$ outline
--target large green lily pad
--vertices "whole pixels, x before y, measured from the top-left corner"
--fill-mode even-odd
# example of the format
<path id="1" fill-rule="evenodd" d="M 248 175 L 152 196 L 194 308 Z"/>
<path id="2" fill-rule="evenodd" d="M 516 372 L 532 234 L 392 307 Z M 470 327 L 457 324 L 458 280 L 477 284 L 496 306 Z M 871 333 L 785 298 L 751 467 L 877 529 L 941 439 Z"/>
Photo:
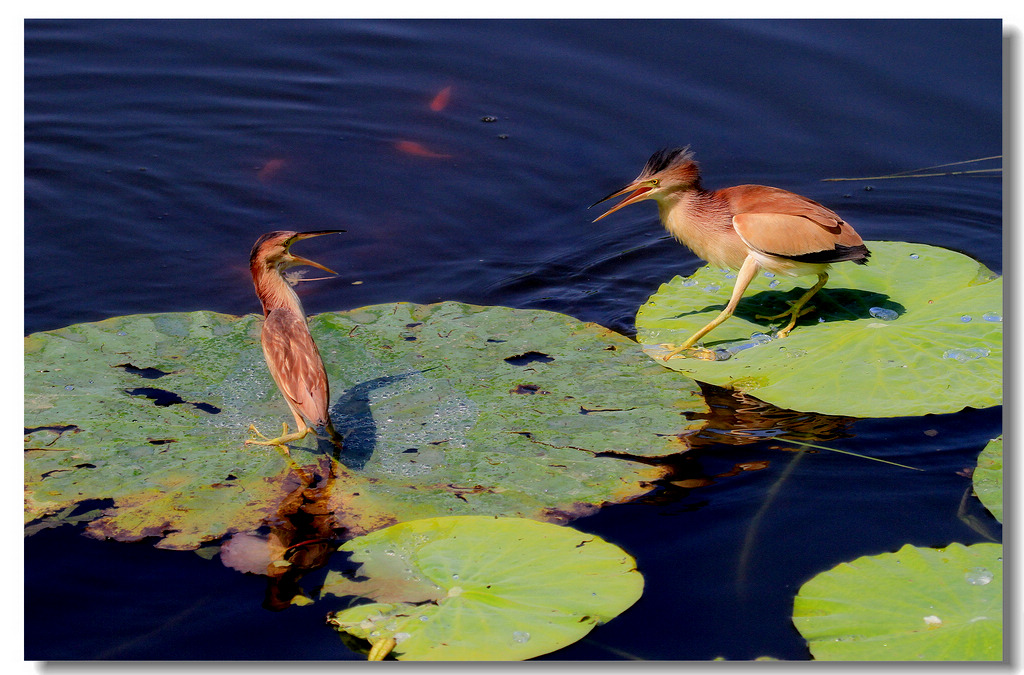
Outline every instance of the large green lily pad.
<path id="1" fill-rule="evenodd" d="M 779 407 L 837 415 L 883 417 L 955 412 L 967 406 L 981 408 L 1002 403 L 1002 279 L 974 260 L 962 254 L 933 246 L 895 242 L 866 242 L 873 254 L 867 265 L 839 264 L 833 266 L 828 285 L 813 298 L 814 312 L 802 318 L 788 338 L 771 340 L 763 336 L 782 326 L 782 320 L 769 321 L 755 316 L 777 314 L 810 285 L 808 278 L 788 279 L 759 275 L 750 286 L 733 316 L 704 338 L 704 347 L 732 353 L 728 359 L 716 361 L 675 357 L 666 362 L 659 358 L 668 353 L 660 344 L 682 342 L 717 315 L 728 301 L 736 274 L 705 266 L 686 279 L 678 277 L 663 285 L 637 312 L 638 339 L 655 360 L 704 382 L 738 389 Z"/>
<path id="2" fill-rule="evenodd" d="M 977 464 L 973 476 L 974 491 L 980 500 L 994 517 L 1002 523 L 1003 515 L 1003 438 L 1001 436 L 990 441 L 979 455 Z"/>
<path id="3" fill-rule="evenodd" d="M 707 410 L 692 379 L 653 365 L 634 342 L 607 329 L 550 312 L 474 306 L 449 302 L 434 305 L 390 304 L 314 316 L 310 326 L 325 361 L 333 392 L 332 419 L 346 437 L 340 478 L 318 487 L 323 509 L 352 533 L 366 532 L 402 520 L 456 514 L 512 515 L 565 521 L 605 503 L 623 501 L 646 491 L 663 469 L 619 455 L 659 458 L 687 449 L 683 436 L 701 424 L 687 418 Z M 258 339 L 262 317 L 195 312 L 118 317 L 28 336 L 25 341 L 25 489 L 27 522 L 50 517 L 72 523 L 74 505 L 103 511 L 86 530 L 94 536 L 130 540 L 157 536 L 162 547 L 190 549 L 229 533 L 250 531 L 281 517 L 282 504 L 303 487 L 281 454 L 271 448 L 243 445 L 250 423 L 271 434 L 292 417 L 267 371 Z M 309 436 L 290 453 L 300 465 L 311 466 L 324 459 Z"/>
<path id="4" fill-rule="evenodd" d="M 579 640 L 600 623 L 605 623 L 630 607 L 642 595 L 643 581 L 633 558 L 620 548 L 597 537 L 566 527 L 517 518 L 469 516 L 436 518 L 402 523 L 347 542 L 340 548 L 361 565 L 355 581 L 331 569 L 320 597 L 358 595 L 378 601 L 353 607 L 330 616 L 329 622 L 338 630 L 374 643 L 389 638 L 396 639 L 395 656 L 407 660 L 521 660 L 548 653 Z"/>
<path id="5" fill-rule="evenodd" d="M 1002 631 L 1003 545 L 984 543 L 967 546 L 953 543 L 944 549 L 920 548 L 908 545 L 894 553 L 863 557 L 819 574 L 801 587 L 794 604 L 794 624 L 806 639 L 815 660 L 1002 660 Z"/>

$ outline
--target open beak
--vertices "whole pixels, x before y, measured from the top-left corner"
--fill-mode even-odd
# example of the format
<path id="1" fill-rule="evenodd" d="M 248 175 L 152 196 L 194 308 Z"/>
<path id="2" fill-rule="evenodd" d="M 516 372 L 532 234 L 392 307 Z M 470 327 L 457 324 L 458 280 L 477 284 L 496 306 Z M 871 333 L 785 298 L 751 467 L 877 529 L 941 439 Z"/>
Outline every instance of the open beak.
<path id="1" fill-rule="evenodd" d="M 626 198 L 596 218 L 593 223 L 616 211 L 628 205 L 644 199 L 652 189 L 652 186 L 635 182 L 623 188 L 610 194 L 594 203 L 590 208 L 615 197 L 622 195 L 628 192 L 630 193 Z"/>
<path id="2" fill-rule="evenodd" d="M 289 265 L 290 266 L 305 265 L 317 268 L 334 275 L 338 273 L 329 268 L 314 261 L 304 258 L 292 255 L 292 260 Z"/>
<path id="3" fill-rule="evenodd" d="M 292 259 L 287 266 L 293 266 L 304 265 L 314 267 L 335 275 L 338 275 L 335 271 L 314 261 L 293 254 L 289 251 Z M 319 231 L 302 232 L 293 237 L 291 241 L 288 245 L 289 247 L 296 242 L 301 240 L 329 234 L 340 233 L 345 232 L 345 230 L 325 230 Z"/>

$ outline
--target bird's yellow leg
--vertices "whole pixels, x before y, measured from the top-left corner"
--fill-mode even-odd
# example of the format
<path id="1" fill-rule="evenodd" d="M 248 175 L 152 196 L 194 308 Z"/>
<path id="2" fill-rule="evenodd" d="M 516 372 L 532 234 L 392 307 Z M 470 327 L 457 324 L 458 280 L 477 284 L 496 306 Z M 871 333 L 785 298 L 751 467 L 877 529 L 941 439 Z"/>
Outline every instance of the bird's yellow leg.
<path id="1" fill-rule="evenodd" d="M 743 294 L 759 268 L 757 260 L 748 254 L 739 270 L 729 302 L 719 315 L 701 329 L 695 333 L 681 345 L 673 349 L 666 355 L 661 358 L 666 361 L 683 351 L 692 347 L 696 342 L 730 317 L 734 312 Z M 699 349 L 692 356 L 708 360 L 715 360 L 713 350 Z"/>
<path id="2" fill-rule="evenodd" d="M 771 320 L 781 318 L 787 316 L 791 317 L 789 323 L 777 333 L 777 338 L 783 338 L 787 336 L 795 326 L 798 318 L 814 310 L 814 307 L 803 307 L 828 281 L 828 274 L 823 272 L 818 274 L 818 281 L 796 301 L 792 303 L 789 310 L 773 316 L 768 316 L 758 315 L 754 318 Z"/>
<path id="3" fill-rule="evenodd" d="M 294 432 L 289 434 L 287 423 L 283 423 L 281 436 L 274 438 L 269 438 L 258 431 L 254 425 L 250 425 L 249 430 L 265 440 L 246 439 L 245 445 L 266 445 L 282 447 L 287 452 L 287 444 L 303 438 L 310 433 L 316 433 L 312 427 L 304 425 Z"/>

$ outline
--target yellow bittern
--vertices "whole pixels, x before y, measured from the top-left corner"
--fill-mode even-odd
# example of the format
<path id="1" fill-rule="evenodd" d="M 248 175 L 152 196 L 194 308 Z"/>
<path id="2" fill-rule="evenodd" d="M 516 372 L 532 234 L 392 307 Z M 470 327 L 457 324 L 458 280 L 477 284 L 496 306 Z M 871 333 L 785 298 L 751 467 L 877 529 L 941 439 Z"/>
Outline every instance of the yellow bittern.
<path id="1" fill-rule="evenodd" d="M 329 384 L 320 354 L 308 328 L 303 307 L 290 282 L 282 273 L 287 268 L 301 265 L 312 266 L 336 275 L 333 270 L 313 261 L 292 254 L 289 249 L 295 243 L 304 239 L 341 232 L 345 230 L 326 230 L 309 232 L 277 231 L 264 234 L 255 242 L 250 255 L 250 269 L 257 294 L 262 304 L 265 318 L 261 333 L 261 342 L 267 366 L 294 416 L 296 431 L 289 434 L 287 423 L 283 423 L 282 436 L 268 439 L 253 426 L 249 429 L 265 440 L 247 440 L 246 444 L 279 446 L 288 454 L 287 443 L 298 440 L 322 426 L 331 441 L 340 449 L 341 438 L 334 428 L 328 413 Z"/>
<path id="2" fill-rule="evenodd" d="M 844 261 L 865 264 L 870 253 L 855 230 L 833 211 L 814 201 L 783 189 L 758 185 L 743 185 L 710 191 L 703 188 L 698 166 L 688 148 L 663 149 L 652 155 L 638 177 L 631 183 L 594 204 L 628 193 L 625 199 L 598 217 L 596 221 L 630 204 L 649 199 L 656 200 L 661 221 L 667 231 L 699 257 L 710 264 L 739 270 L 729 302 L 718 316 L 665 356 L 665 360 L 689 348 L 732 315 L 751 280 L 762 269 L 783 276 L 817 275 L 817 282 L 793 303 L 788 311 L 774 316 L 757 316 L 761 319 L 790 318 L 788 324 L 777 332 L 777 337 L 784 338 L 793 330 L 798 318 L 814 308 L 804 306 L 827 282 L 830 264 Z"/>

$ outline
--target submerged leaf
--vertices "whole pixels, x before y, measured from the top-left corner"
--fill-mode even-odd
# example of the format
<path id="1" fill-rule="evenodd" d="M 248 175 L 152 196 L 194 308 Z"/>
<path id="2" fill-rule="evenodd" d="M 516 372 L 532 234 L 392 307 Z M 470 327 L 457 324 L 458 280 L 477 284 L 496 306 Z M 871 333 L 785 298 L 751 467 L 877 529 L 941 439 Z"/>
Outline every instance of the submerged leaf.
<path id="1" fill-rule="evenodd" d="M 771 339 L 772 327 L 780 329 L 783 320 L 756 319 L 757 315 L 776 315 L 809 286 L 808 280 L 757 275 L 732 316 L 702 340 L 723 359 L 715 361 L 678 357 L 663 361 L 666 349 L 658 345 L 680 343 L 717 315 L 728 301 L 736 275 L 705 266 L 687 279 L 677 277 L 660 288 L 637 312 L 638 339 L 657 361 L 704 382 L 738 389 L 778 406 L 796 410 L 864 417 L 890 417 L 954 412 L 968 406 L 982 409 L 1002 403 L 1002 280 L 970 257 L 938 247 L 898 242 L 866 242 L 873 254 L 866 266 L 841 263 L 832 267 L 828 284 L 810 301 L 816 310 L 801 318 L 793 332 L 785 339 Z"/>
<path id="2" fill-rule="evenodd" d="M 338 630 L 375 643 L 388 638 L 396 639 L 396 658 L 411 660 L 522 660 L 551 652 L 581 639 L 597 624 L 607 622 L 631 606 L 642 595 L 643 581 L 631 556 L 601 538 L 566 527 L 515 518 L 469 516 L 426 519 L 402 523 L 347 542 L 341 550 L 352 554 L 352 561 L 361 563 L 356 582 L 333 570 L 325 583 L 323 595 L 361 595 L 377 602 L 361 605 L 334 614 L 328 621 Z"/>
<path id="3" fill-rule="evenodd" d="M 816 660 L 868 660 L 885 661 L 908 660 L 1000 660 L 1002 656 L 1002 593 L 1003 583 L 1002 544 L 981 543 L 969 546 L 954 543 L 944 549 L 920 548 L 908 545 L 896 552 L 859 558 L 817 575 L 801 587 L 794 604 L 794 624 L 805 638 Z"/>
<path id="4" fill-rule="evenodd" d="M 974 491 L 983 504 L 996 519 L 1002 522 L 1003 518 L 1003 440 L 1001 436 L 990 441 L 979 455 L 976 469 L 973 474 Z"/>
<path id="5" fill-rule="evenodd" d="M 340 478 L 318 486 L 318 512 L 328 513 L 352 535 L 402 520 L 452 514 L 495 514 L 564 520 L 645 492 L 664 469 L 629 457 L 656 458 L 687 450 L 685 436 L 701 425 L 690 417 L 707 411 L 693 380 L 652 364 L 634 342 L 605 328 L 549 312 L 447 303 L 426 306 L 398 303 L 318 315 L 310 321 L 332 385 L 331 417 L 345 439 Z M 272 448 L 243 445 L 249 424 L 273 433 L 292 418 L 265 365 L 259 342 L 260 317 L 197 312 L 118 317 L 28 336 L 25 340 L 25 520 L 34 522 L 86 500 L 113 500 L 87 530 L 95 536 L 127 540 L 157 537 L 164 548 L 192 548 L 234 532 L 251 532 L 303 501 L 304 487 L 281 454 Z M 299 464 L 309 466 L 327 459 L 309 436 L 290 452 Z"/>

